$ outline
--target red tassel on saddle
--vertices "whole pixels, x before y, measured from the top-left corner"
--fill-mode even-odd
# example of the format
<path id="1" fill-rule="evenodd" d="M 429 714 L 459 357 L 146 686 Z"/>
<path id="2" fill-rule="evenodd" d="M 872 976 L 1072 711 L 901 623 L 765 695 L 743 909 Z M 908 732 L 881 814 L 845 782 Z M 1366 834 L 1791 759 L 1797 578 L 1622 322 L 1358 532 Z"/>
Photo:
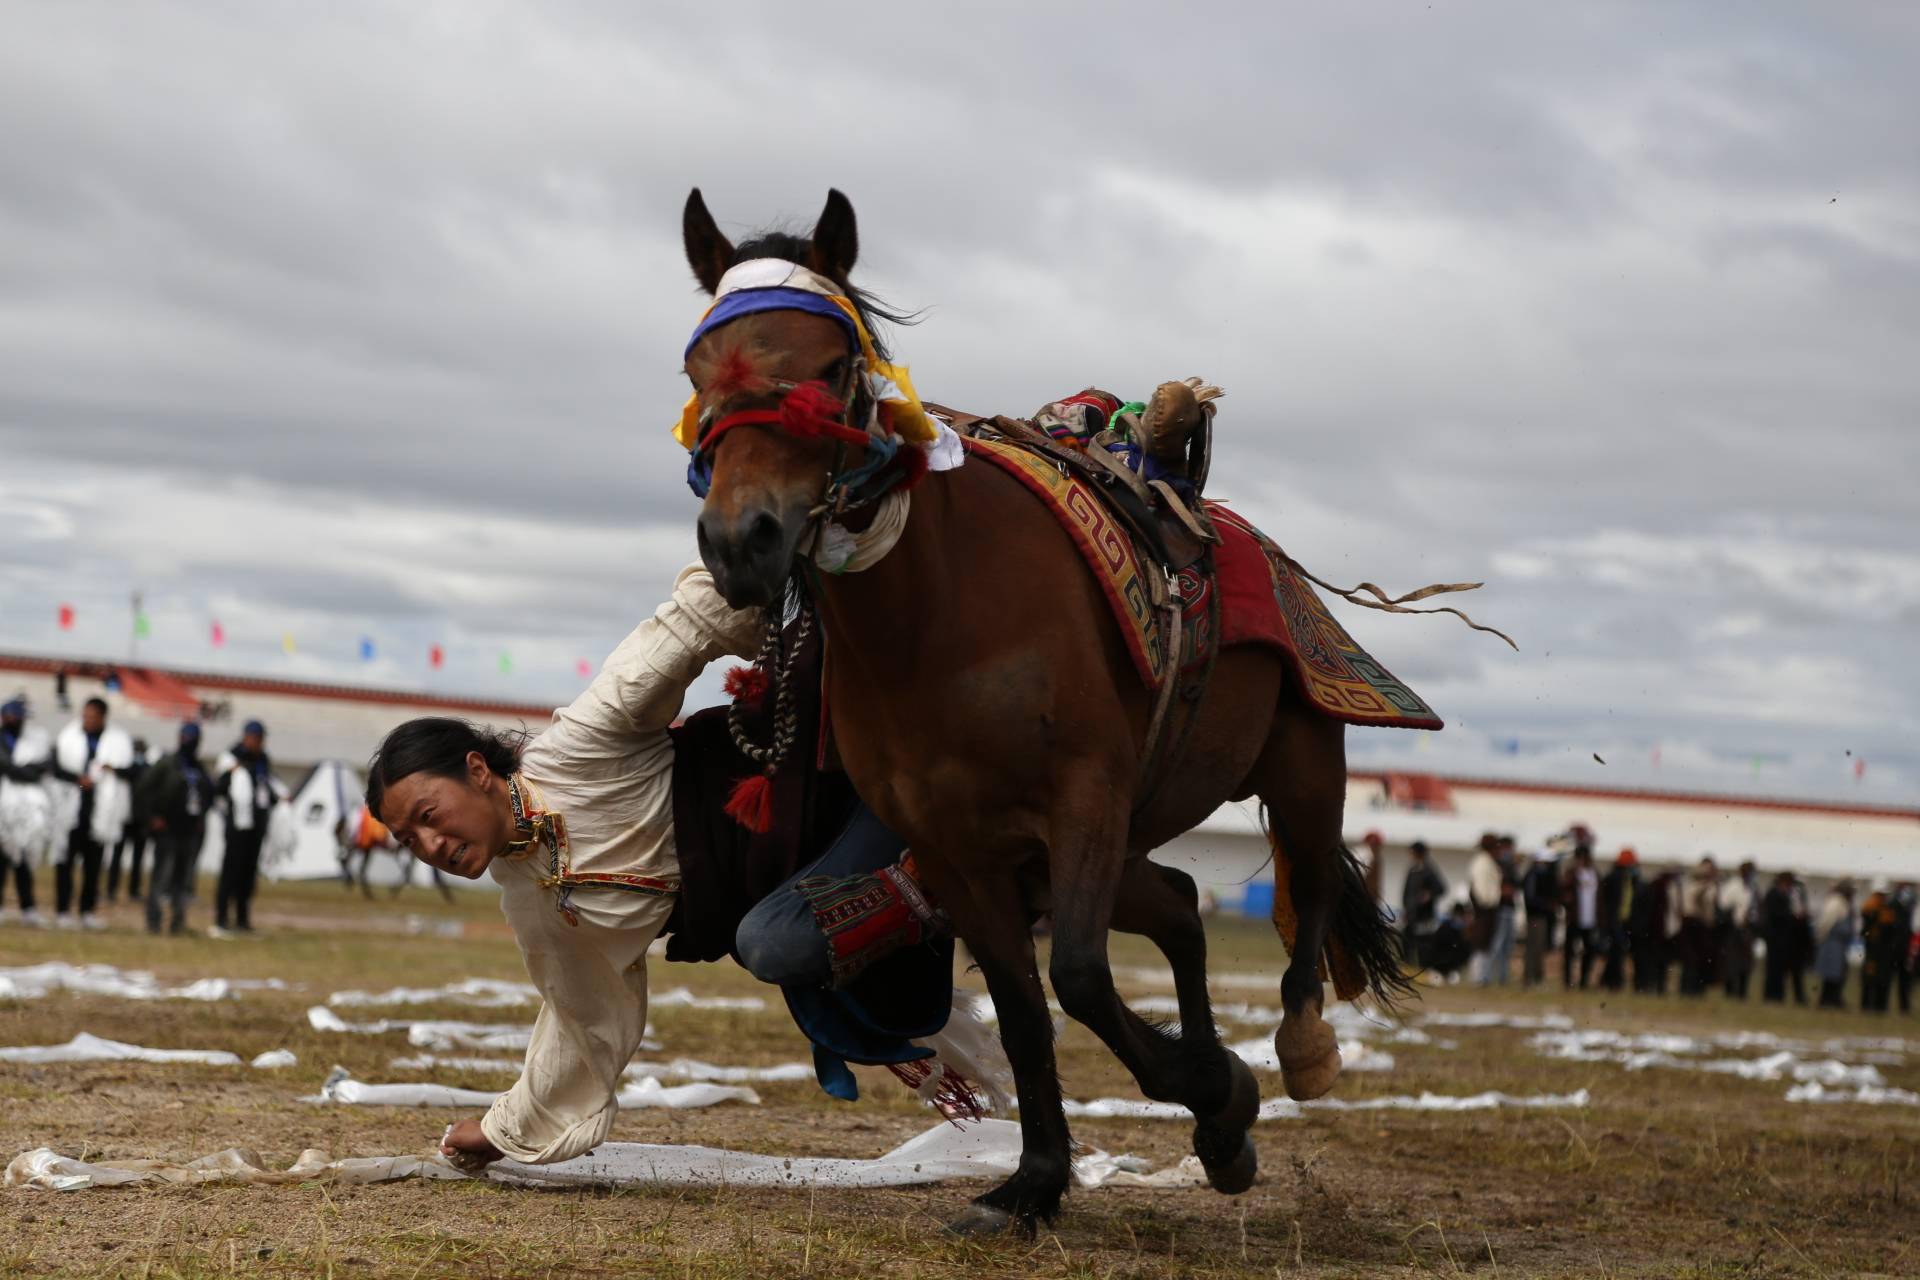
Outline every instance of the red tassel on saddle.
<path id="1" fill-rule="evenodd" d="M 764 669 L 751 665 L 737 665 L 729 670 L 723 681 L 723 691 L 731 700 L 742 703 L 747 709 L 757 712 L 764 707 L 770 684 L 769 677 Z"/>
<path id="2" fill-rule="evenodd" d="M 756 834 L 764 834 L 771 830 L 773 823 L 773 790 L 771 778 L 764 774 L 757 774 L 741 780 L 735 785 L 723 811 L 747 830 Z"/>

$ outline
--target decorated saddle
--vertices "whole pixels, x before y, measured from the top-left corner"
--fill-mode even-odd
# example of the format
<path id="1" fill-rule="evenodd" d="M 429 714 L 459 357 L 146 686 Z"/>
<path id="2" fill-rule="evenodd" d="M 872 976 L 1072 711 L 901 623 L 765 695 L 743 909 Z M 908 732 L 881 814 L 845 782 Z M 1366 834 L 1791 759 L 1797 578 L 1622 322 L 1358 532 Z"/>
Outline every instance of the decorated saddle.
<path id="1" fill-rule="evenodd" d="M 1064 473 L 1043 455 L 1004 440 L 976 437 L 967 442 L 972 456 L 1005 471 L 1042 499 L 1069 533 L 1110 604 L 1142 681 L 1152 690 L 1201 661 L 1211 640 L 1221 648 L 1244 644 L 1261 644 L 1285 653 L 1314 706 L 1334 718 L 1354 724 L 1439 730 L 1444 722 L 1421 697 L 1363 649 L 1331 613 L 1276 543 L 1222 504 L 1204 500 L 1200 504 L 1220 538 L 1213 549 L 1214 573 L 1209 576 L 1193 566 L 1176 574 L 1173 589 L 1184 616 L 1180 654 L 1169 653 L 1164 613 L 1152 607 L 1147 575 L 1161 570 L 1149 561 L 1087 479 Z M 1219 596 L 1217 638 L 1207 636 L 1208 594 Z"/>
<path id="2" fill-rule="evenodd" d="M 970 454 L 1010 474 L 1043 501 L 1069 533 L 1112 607 L 1142 681 L 1164 699 L 1171 682 L 1180 686 L 1181 701 L 1197 701 L 1214 654 L 1233 645 L 1262 644 L 1286 655 L 1312 705 L 1333 718 L 1355 725 L 1439 729 L 1444 722 L 1424 700 L 1356 642 L 1313 589 L 1314 579 L 1274 541 L 1235 512 L 1201 496 L 1210 460 L 1212 421 L 1219 389 L 1194 378 L 1162 384 L 1147 402 L 1129 402 L 1094 388 L 1043 406 L 1031 419 L 980 419 L 932 406 L 965 430 Z M 1450 612 L 1478 630 L 1487 630 L 1456 609 L 1409 609 L 1408 602 L 1479 585 L 1438 584 L 1393 598 L 1368 583 L 1352 589 L 1328 588 L 1353 603 L 1394 612 Z"/>

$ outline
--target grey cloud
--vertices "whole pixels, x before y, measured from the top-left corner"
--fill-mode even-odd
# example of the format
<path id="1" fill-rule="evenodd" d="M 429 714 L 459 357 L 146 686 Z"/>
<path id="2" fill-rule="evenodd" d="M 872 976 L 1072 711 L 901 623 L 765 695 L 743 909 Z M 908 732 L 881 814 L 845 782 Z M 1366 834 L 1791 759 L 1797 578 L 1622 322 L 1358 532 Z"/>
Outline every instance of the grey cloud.
<path id="1" fill-rule="evenodd" d="M 1227 385 L 1216 486 L 1325 576 L 1405 583 L 1489 576 L 1469 610 L 1522 637 L 1518 659 L 1444 620 L 1355 620 L 1375 652 L 1470 727 L 1505 720 L 1542 739 L 1707 738 L 1699 754 L 1775 732 L 1810 759 L 1855 730 L 1809 695 L 1772 728 L 1732 713 L 1755 671 L 1881 681 L 1888 707 L 1913 711 L 1920 689 L 1899 655 L 1913 607 L 1889 605 L 1862 627 L 1835 602 L 1868 553 L 1920 542 L 1903 478 L 1920 471 L 1910 336 L 1920 322 L 1911 64 L 1919 30 L 1898 12 L 1758 5 L 1267 10 L 1107 6 L 1099 20 L 1006 3 L 945 17 L 747 4 L 713 15 L 582 0 L 522 10 L 223 4 L 109 10 L 47 5 L 15 19 L 0 61 L 0 429 L 10 479 L 28 493 L 72 477 L 57 509 L 79 517 L 73 537 L 15 541 L 0 589 L 0 644 L 43 644 L 46 600 L 83 585 L 96 613 L 139 582 L 189 616 L 215 598 L 254 600 L 267 662 L 273 613 L 297 613 L 333 653 L 374 624 L 416 647 L 434 629 L 472 638 L 474 680 L 496 640 L 535 653 L 521 688 L 563 689 L 575 648 L 610 645 L 690 550 L 694 506 L 665 428 L 685 393 L 677 351 L 699 304 L 677 247 L 678 205 L 696 183 L 730 231 L 813 216 L 829 184 L 851 193 L 862 215 L 863 278 L 928 318 L 899 339 L 924 392 L 972 408 L 1018 412 L 1091 381 L 1126 390 L 1194 372 Z M 1629 590 L 1557 543 L 1610 530 L 1635 530 L 1679 548 L 1762 535 L 1834 554 L 1807 567 L 1828 594 L 1793 589 L 1735 557 L 1700 555 Z M 210 520 L 254 518 L 265 503 L 306 534 L 209 555 Z M 1495 575 L 1501 552 L 1548 557 L 1543 577 Z M 137 504 L 140 537 L 87 511 L 104 501 Z M 1354 734 L 1356 752 L 1412 750 L 1388 736 Z M 346 508 L 370 530 L 350 537 L 326 514 Z M 1689 690 L 1715 693 L 1707 711 L 1675 713 Z"/>

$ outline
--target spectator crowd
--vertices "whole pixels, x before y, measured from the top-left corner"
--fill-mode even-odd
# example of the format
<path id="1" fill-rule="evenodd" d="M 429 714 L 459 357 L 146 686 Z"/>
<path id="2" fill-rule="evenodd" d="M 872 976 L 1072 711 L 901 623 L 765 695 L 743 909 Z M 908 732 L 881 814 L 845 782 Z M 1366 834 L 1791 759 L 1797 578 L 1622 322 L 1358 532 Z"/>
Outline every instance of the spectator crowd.
<path id="1" fill-rule="evenodd" d="M 148 932 L 184 934 L 202 852 L 211 824 L 219 823 L 224 838 L 215 897 L 213 932 L 252 932 L 252 906 L 263 852 L 287 792 L 273 774 L 261 722 L 247 722 L 239 738 L 212 760 L 203 755 L 201 725 L 182 723 L 173 749 L 154 757 L 147 743 L 110 724 L 108 702 L 89 698 L 77 716 L 52 737 L 33 722 L 23 695 L 0 704 L 0 922 L 90 930 L 103 927 L 100 908 L 117 900 L 124 886 L 128 901 L 142 903 Z M 49 863 L 54 867 L 54 910 L 50 921 L 40 912 L 36 871 Z"/>
<path id="2" fill-rule="evenodd" d="M 1734 999 L 1749 999 L 1757 967 L 1763 1001 L 1808 1004 L 1810 972 L 1822 1007 L 1845 1007 L 1849 975 L 1858 963 L 1858 1006 L 1865 1011 L 1909 1013 L 1920 962 L 1920 894 L 1909 880 L 1864 891 L 1848 878 L 1833 883 L 1816 910 L 1804 882 L 1790 871 L 1763 879 L 1751 861 L 1726 874 L 1713 857 L 1703 857 L 1691 869 L 1643 867 L 1633 848 L 1620 848 L 1606 868 L 1598 864 L 1593 833 L 1578 824 L 1533 855 L 1521 856 L 1512 837 L 1486 833 L 1471 858 L 1464 886 L 1450 887 L 1424 842 L 1413 841 L 1397 914 L 1408 961 L 1442 980 L 1504 985 L 1512 979 L 1516 949 L 1520 979 L 1526 987 L 1544 984 L 1555 955 L 1562 987 L 1663 995 L 1702 996 L 1715 989 Z M 1362 863 L 1379 866 L 1381 837 L 1369 832 Z"/>

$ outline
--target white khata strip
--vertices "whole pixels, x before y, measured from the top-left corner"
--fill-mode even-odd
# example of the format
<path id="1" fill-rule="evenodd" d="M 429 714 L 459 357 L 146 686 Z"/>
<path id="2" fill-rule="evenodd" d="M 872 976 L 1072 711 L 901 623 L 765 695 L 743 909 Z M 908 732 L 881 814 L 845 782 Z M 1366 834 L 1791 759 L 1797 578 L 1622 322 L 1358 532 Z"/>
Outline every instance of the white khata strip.
<path id="1" fill-rule="evenodd" d="M 402 1018 L 350 1023 L 325 1006 L 311 1006 L 307 1013 L 309 1026 L 316 1031 L 371 1035 L 404 1032 L 413 1047 L 437 1051 L 502 1052 L 523 1051 L 530 1044 L 533 1024 L 503 1024 Z M 658 1052 L 662 1046 L 649 1036 L 642 1040 L 641 1048 Z"/>
<path id="2" fill-rule="evenodd" d="M 437 1084 L 386 1084 L 362 1082 L 352 1078 L 343 1068 L 336 1067 L 325 1083 L 320 1094 L 300 1100 L 308 1103 L 354 1105 L 455 1107 L 489 1107 L 499 1094 L 491 1091 L 456 1088 Z M 733 1100 L 759 1106 L 759 1097 L 751 1088 L 702 1082 L 666 1087 L 655 1078 L 646 1078 L 616 1094 L 617 1105 L 622 1109 L 698 1109 Z"/>
<path id="3" fill-rule="evenodd" d="M 52 1045 L 0 1047 L 0 1063 L 38 1065 L 55 1063 L 136 1062 L 171 1065 L 239 1066 L 243 1060 L 233 1052 L 214 1050 L 158 1049 L 119 1042 L 81 1032 L 64 1044 Z M 282 1049 L 263 1053 L 252 1060 L 250 1066 L 263 1069 L 294 1065 L 296 1058 L 289 1051 Z"/>
<path id="4" fill-rule="evenodd" d="M 61 961 L 22 967 L 0 967 L 0 999 L 39 999 L 57 990 L 138 1000 L 178 999 L 209 1002 L 228 999 L 246 990 L 288 990 L 287 984 L 278 979 L 203 978 L 179 987 L 162 986 L 150 971 L 124 971 L 105 964 L 72 965 Z"/>
<path id="5" fill-rule="evenodd" d="M 1905 1089 L 1868 1086 L 1857 1086 L 1851 1089 L 1831 1089 L 1816 1081 L 1797 1085 L 1789 1089 L 1785 1097 L 1789 1103 L 1854 1103 L 1872 1105 L 1895 1105 L 1920 1107 L 1920 1093 Z"/>
<path id="6" fill-rule="evenodd" d="M 489 1167 L 486 1179 L 510 1185 L 829 1187 L 850 1188 L 924 1185 L 948 1181 L 1007 1176 L 1017 1167 L 1022 1147 L 1017 1123 L 989 1119 L 962 1129 L 944 1122 L 875 1159 L 814 1158 L 767 1155 L 696 1146 L 604 1143 L 589 1156 L 542 1167 L 502 1161 Z M 438 1157 L 392 1156 L 329 1160 L 324 1152 L 308 1149 L 288 1170 L 268 1170 L 253 1153 L 232 1149 L 183 1164 L 154 1159 L 85 1163 L 42 1148 L 19 1155 L 6 1169 L 5 1186 L 65 1191 L 133 1184 L 235 1182 L 274 1184 L 314 1181 L 365 1184 L 414 1178 L 455 1179 L 466 1177 Z M 1205 1181 L 1193 1156 L 1157 1173 L 1138 1158 L 1092 1151 L 1074 1160 L 1074 1175 L 1079 1186 L 1195 1186 Z"/>
<path id="7" fill-rule="evenodd" d="M 625 1068 L 624 1075 L 634 1079 L 672 1079 L 728 1083 L 805 1081 L 815 1079 L 815 1069 L 810 1063 L 788 1062 L 765 1067 L 721 1066 L 684 1057 L 666 1062 L 632 1062 Z M 459 1070 L 481 1072 L 492 1071 L 518 1073 L 525 1067 L 523 1059 L 444 1056 L 429 1053 L 392 1058 L 389 1065 L 396 1070 Z"/>
<path id="8" fill-rule="evenodd" d="M 1259 1109 L 1259 1120 L 1298 1119 L 1307 1111 L 1409 1111 L 1468 1112 L 1506 1108 L 1547 1109 L 1580 1109 L 1590 1105 L 1590 1095 L 1585 1089 L 1563 1095 L 1511 1095 L 1496 1091 L 1464 1096 L 1424 1093 L 1416 1097 L 1403 1095 L 1357 1100 L 1324 1098 L 1304 1103 L 1282 1098 L 1263 1102 Z M 1134 1099 L 1104 1098 L 1089 1102 L 1066 1101 L 1066 1115 L 1096 1118 L 1131 1118 L 1191 1120 L 1191 1112 L 1177 1104 Z"/>
<path id="9" fill-rule="evenodd" d="M 60 1045 L 8 1047 L 0 1048 L 0 1062 L 27 1064 L 133 1061 L 162 1064 L 186 1064 L 220 1066 L 239 1066 L 242 1059 L 228 1051 L 155 1049 L 108 1040 L 82 1032 Z"/>
<path id="10" fill-rule="evenodd" d="M 1504 1014 L 1495 1012 L 1433 1012 L 1425 1015 L 1418 1020 L 1419 1026 L 1479 1029 L 1500 1028 L 1530 1030 L 1570 1030 L 1575 1026 L 1572 1017 L 1559 1014 L 1549 1014 L 1537 1016 Z"/>
<path id="11" fill-rule="evenodd" d="M 528 983 L 473 978 L 435 988 L 416 988 L 400 987 L 377 993 L 357 990 L 337 991 L 328 997 L 328 1005 L 334 1007 L 357 1007 L 400 1004 L 404 1005 L 442 1002 L 468 1004 L 478 1007 L 507 1007 L 539 1002 L 538 990 Z"/>
<path id="12" fill-rule="evenodd" d="M 383 992 L 352 990 L 334 992 L 328 999 L 328 1005 L 336 1008 L 439 1003 L 455 1003 L 487 1008 L 500 1008 L 539 1003 L 538 989 L 525 983 L 472 978 L 434 988 L 397 987 Z M 649 1008 L 677 1007 L 752 1012 L 765 1011 L 766 1003 L 762 997 L 719 997 L 698 995 L 683 986 L 649 995 Z"/>
<path id="13" fill-rule="evenodd" d="M 1610 1030 L 1542 1032 L 1530 1038 L 1530 1045 L 1546 1056 L 1585 1062 L 1616 1062 L 1629 1071 L 1659 1068 L 1734 1075 L 1748 1079 L 1766 1081 L 1786 1080 L 1871 1089 L 1886 1085 L 1885 1079 L 1873 1065 L 1853 1065 L 1831 1058 L 1807 1061 L 1788 1048 L 1760 1058 L 1699 1057 L 1717 1044 L 1719 1037 L 1704 1042 L 1685 1035 L 1667 1034 L 1630 1035 Z"/>

